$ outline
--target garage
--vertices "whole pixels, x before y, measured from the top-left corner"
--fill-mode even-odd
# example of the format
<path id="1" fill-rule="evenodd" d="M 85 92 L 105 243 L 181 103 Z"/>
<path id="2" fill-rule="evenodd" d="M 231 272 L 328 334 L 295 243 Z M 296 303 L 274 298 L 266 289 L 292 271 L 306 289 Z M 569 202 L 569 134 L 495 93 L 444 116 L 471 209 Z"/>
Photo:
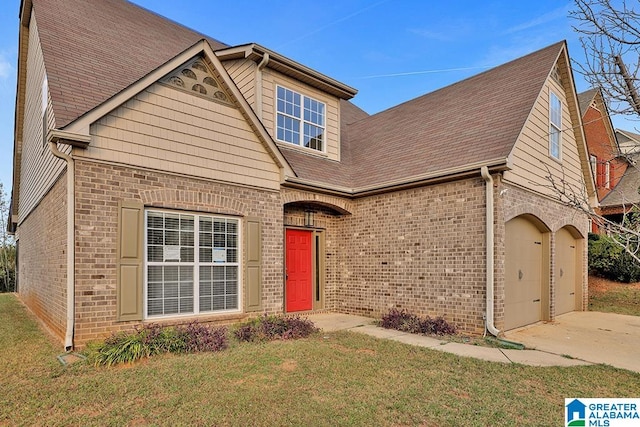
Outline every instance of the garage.
<path id="1" fill-rule="evenodd" d="M 534 323 L 543 319 L 548 302 L 543 289 L 547 288 L 543 278 L 549 275 L 544 273 L 548 271 L 548 234 L 541 231 L 542 226 L 536 219 L 525 216 L 520 216 L 508 221 L 505 228 L 505 312 L 504 329 L 507 330 Z"/>
<path id="2" fill-rule="evenodd" d="M 576 232 L 565 227 L 556 232 L 555 237 L 555 251 L 556 257 L 555 270 L 555 314 L 557 315 L 576 310 L 576 301 L 579 287 L 576 280 L 579 276 L 579 267 L 580 265 L 578 255 L 581 241 L 573 236 Z"/>

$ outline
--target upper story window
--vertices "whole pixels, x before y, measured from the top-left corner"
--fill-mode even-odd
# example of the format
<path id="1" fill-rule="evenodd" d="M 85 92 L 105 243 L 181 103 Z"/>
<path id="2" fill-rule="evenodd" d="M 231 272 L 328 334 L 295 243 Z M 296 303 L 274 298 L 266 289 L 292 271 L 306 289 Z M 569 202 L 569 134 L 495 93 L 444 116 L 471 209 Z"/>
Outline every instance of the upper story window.
<path id="1" fill-rule="evenodd" d="M 319 151 L 325 151 L 325 114 L 326 108 L 325 104 L 321 102 L 281 86 L 277 86 L 277 117 L 276 136 L 277 140 L 286 142 Z"/>
<path id="2" fill-rule="evenodd" d="M 595 179 L 597 176 L 597 157 L 594 155 L 590 155 L 590 164 L 593 176 L 594 176 Z"/>
<path id="3" fill-rule="evenodd" d="M 549 146 L 549 152 L 552 157 L 558 160 L 561 160 L 561 138 L 562 116 L 562 104 L 560 98 L 554 93 L 550 91 L 550 123 Z"/>
<path id="4" fill-rule="evenodd" d="M 608 160 L 604 165 L 604 188 L 608 189 L 612 188 L 610 186 L 611 176 L 610 163 Z"/>

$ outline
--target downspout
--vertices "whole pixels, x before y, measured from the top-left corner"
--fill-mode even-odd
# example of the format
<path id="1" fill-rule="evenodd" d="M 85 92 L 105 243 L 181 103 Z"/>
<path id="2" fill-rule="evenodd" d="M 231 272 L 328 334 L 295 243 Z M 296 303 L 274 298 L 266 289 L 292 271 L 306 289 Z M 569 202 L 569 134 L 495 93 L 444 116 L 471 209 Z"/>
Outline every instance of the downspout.
<path id="1" fill-rule="evenodd" d="M 58 150 L 57 143 L 49 140 L 49 147 L 52 154 L 57 157 L 66 161 L 67 165 L 67 266 L 67 297 L 66 330 L 64 346 L 66 351 L 71 351 L 73 346 L 75 315 L 75 243 L 74 239 L 75 221 L 75 190 L 74 186 L 75 180 L 75 172 L 74 161 L 73 157 Z"/>
<path id="2" fill-rule="evenodd" d="M 257 117 L 262 120 L 263 105 L 262 100 L 263 91 L 262 80 L 262 71 L 266 66 L 270 59 L 269 53 L 264 53 L 263 57 L 261 61 L 258 65 L 256 69 L 255 76 L 255 102 L 256 104 L 255 109 Z"/>
<path id="3" fill-rule="evenodd" d="M 497 337 L 500 331 L 495 328 L 494 323 L 494 224 L 494 208 L 493 185 L 493 180 L 486 165 L 481 168 L 481 175 L 484 179 L 486 184 L 485 188 L 486 190 L 486 256 L 486 317 L 485 321 L 486 331 Z"/>

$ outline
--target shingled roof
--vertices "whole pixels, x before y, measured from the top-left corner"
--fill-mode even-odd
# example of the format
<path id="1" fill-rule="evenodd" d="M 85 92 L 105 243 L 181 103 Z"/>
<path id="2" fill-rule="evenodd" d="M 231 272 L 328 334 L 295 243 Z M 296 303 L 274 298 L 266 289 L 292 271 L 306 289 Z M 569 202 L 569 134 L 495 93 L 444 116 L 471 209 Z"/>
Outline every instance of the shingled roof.
<path id="1" fill-rule="evenodd" d="M 284 154 L 301 178 L 327 182 L 349 188 L 356 188 L 386 183 L 493 160 L 505 160 L 511 151 L 564 45 L 563 41 L 543 49 L 452 85 L 412 100 L 377 114 L 356 121 L 346 126 L 346 146 L 350 154 L 347 172 L 335 166 L 329 170 L 320 170 L 311 163 L 318 163 L 287 150 Z"/>
<path id="2" fill-rule="evenodd" d="M 598 89 L 590 89 L 577 95 L 581 114 L 583 117 L 586 112 L 593 99 L 596 95 L 598 93 Z"/>
<path id="3" fill-rule="evenodd" d="M 600 207 L 629 206 L 633 204 L 638 204 L 640 201 L 640 170 L 638 165 L 640 161 L 640 155 L 636 154 L 629 157 L 630 163 L 624 174 L 618 183 L 612 191 L 606 195 L 600 203 Z"/>
<path id="4" fill-rule="evenodd" d="M 98 2 L 83 0 L 32 0 L 48 77 L 48 83 L 57 127 L 62 128 L 88 111 L 107 100 L 202 39 L 207 39 L 214 50 L 226 47 L 223 43 L 183 26 L 127 1 L 121 0 L 102 0 Z"/>
<path id="5" fill-rule="evenodd" d="M 565 44 L 561 42 L 470 78 L 371 116 L 349 102 L 341 101 L 341 162 L 334 161 L 281 147 L 281 151 L 300 179 L 347 189 L 360 188 L 448 170 L 489 161 L 506 161 L 550 72 Z M 90 0 L 32 0 L 39 30 L 57 128 L 62 128 L 139 80 L 202 39 L 208 40 L 213 49 L 224 49 L 227 45 L 124 0 L 101 0 L 98 7 Z"/>

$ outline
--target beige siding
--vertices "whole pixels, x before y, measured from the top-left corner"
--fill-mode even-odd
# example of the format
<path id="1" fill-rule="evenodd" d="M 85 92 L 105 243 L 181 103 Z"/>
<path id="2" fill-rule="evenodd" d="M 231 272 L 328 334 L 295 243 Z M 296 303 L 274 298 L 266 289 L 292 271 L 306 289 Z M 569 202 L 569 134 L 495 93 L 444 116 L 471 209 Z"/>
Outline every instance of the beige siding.
<path id="1" fill-rule="evenodd" d="M 263 74 L 264 78 L 263 85 L 263 122 L 267 130 L 272 136 L 275 141 L 279 143 L 276 138 L 275 127 L 275 95 L 276 85 L 281 85 L 289 89 L 293 90 L 322 102 L 326 103 L 326 134 L 327 138 L 326 143 L 327 146 L 325 155 L 332 160 L 340 161 L 340 152 L 339 143 L 340 137 L 339 128 L 339 99 L 279 73 L 266 68 Z M 300 148 L 311 154 L 321 154 L 314 150 Z M 282 142 L 287 148 L 293 145 Z"/>
<path id="2" fill-rule="evenodd" d="M 26 92 L 24 112 L 23 139 L 23 146 L 20 182 L 19 217 L 20 224 L 24 220 L 49 190 L 65 167 L 65 163 L 52 155 L 48 147 L 43 142 L 42 99 L 42 87 L 45 76 L 45 67 L 34 14 L 32 14 L 29 35 L 29 41 L 27 65 Z M 48 119 L 49 127 L 53 127 L 55 124 L 50 97 L 48 97 Z"/>
<path id="3" fill-rule="evenodd" d="M 550 171 L 555 181 L 559 183 L 564 179 L 576 191 L 581 192 L 584 187 L 580 159 L 574 129 L 575 124 L 572 120 L 566 94 L 571 92 L 563 89 L 555 80 L 549 78 L 537 101 L 527 122 L 511 154 L 513 170 L 505 172 L 505 180 L 522 186 L 543 194 L 553 196 L 554 192 L 549 187 L 550 181 L 547 177 Z M 550 91 L 554 92 L 562 100 L 561 161 L 556 160 L 549 155 L 549 103 Z M 567 85 L 568 78 L 562 79 Z"/>
<path id="4" fill-rule="evenodd" d="M 234 183 L 274 189 L 279 188 L 280 171 L 239 110 L 160 84 L 154 84 L 91 126 L 92 141 L 87 151 L 78 151 L 76 155 L 100 160 Z"/>
<path id="5" fill-rule="evenodd" d="M 223 64 L 232 79 L 247 101 L 254 110 L 256 110 L 255 103 L 255 71 L 257 66 L 254 61 L 246 60 L 225 61 Z"/>

